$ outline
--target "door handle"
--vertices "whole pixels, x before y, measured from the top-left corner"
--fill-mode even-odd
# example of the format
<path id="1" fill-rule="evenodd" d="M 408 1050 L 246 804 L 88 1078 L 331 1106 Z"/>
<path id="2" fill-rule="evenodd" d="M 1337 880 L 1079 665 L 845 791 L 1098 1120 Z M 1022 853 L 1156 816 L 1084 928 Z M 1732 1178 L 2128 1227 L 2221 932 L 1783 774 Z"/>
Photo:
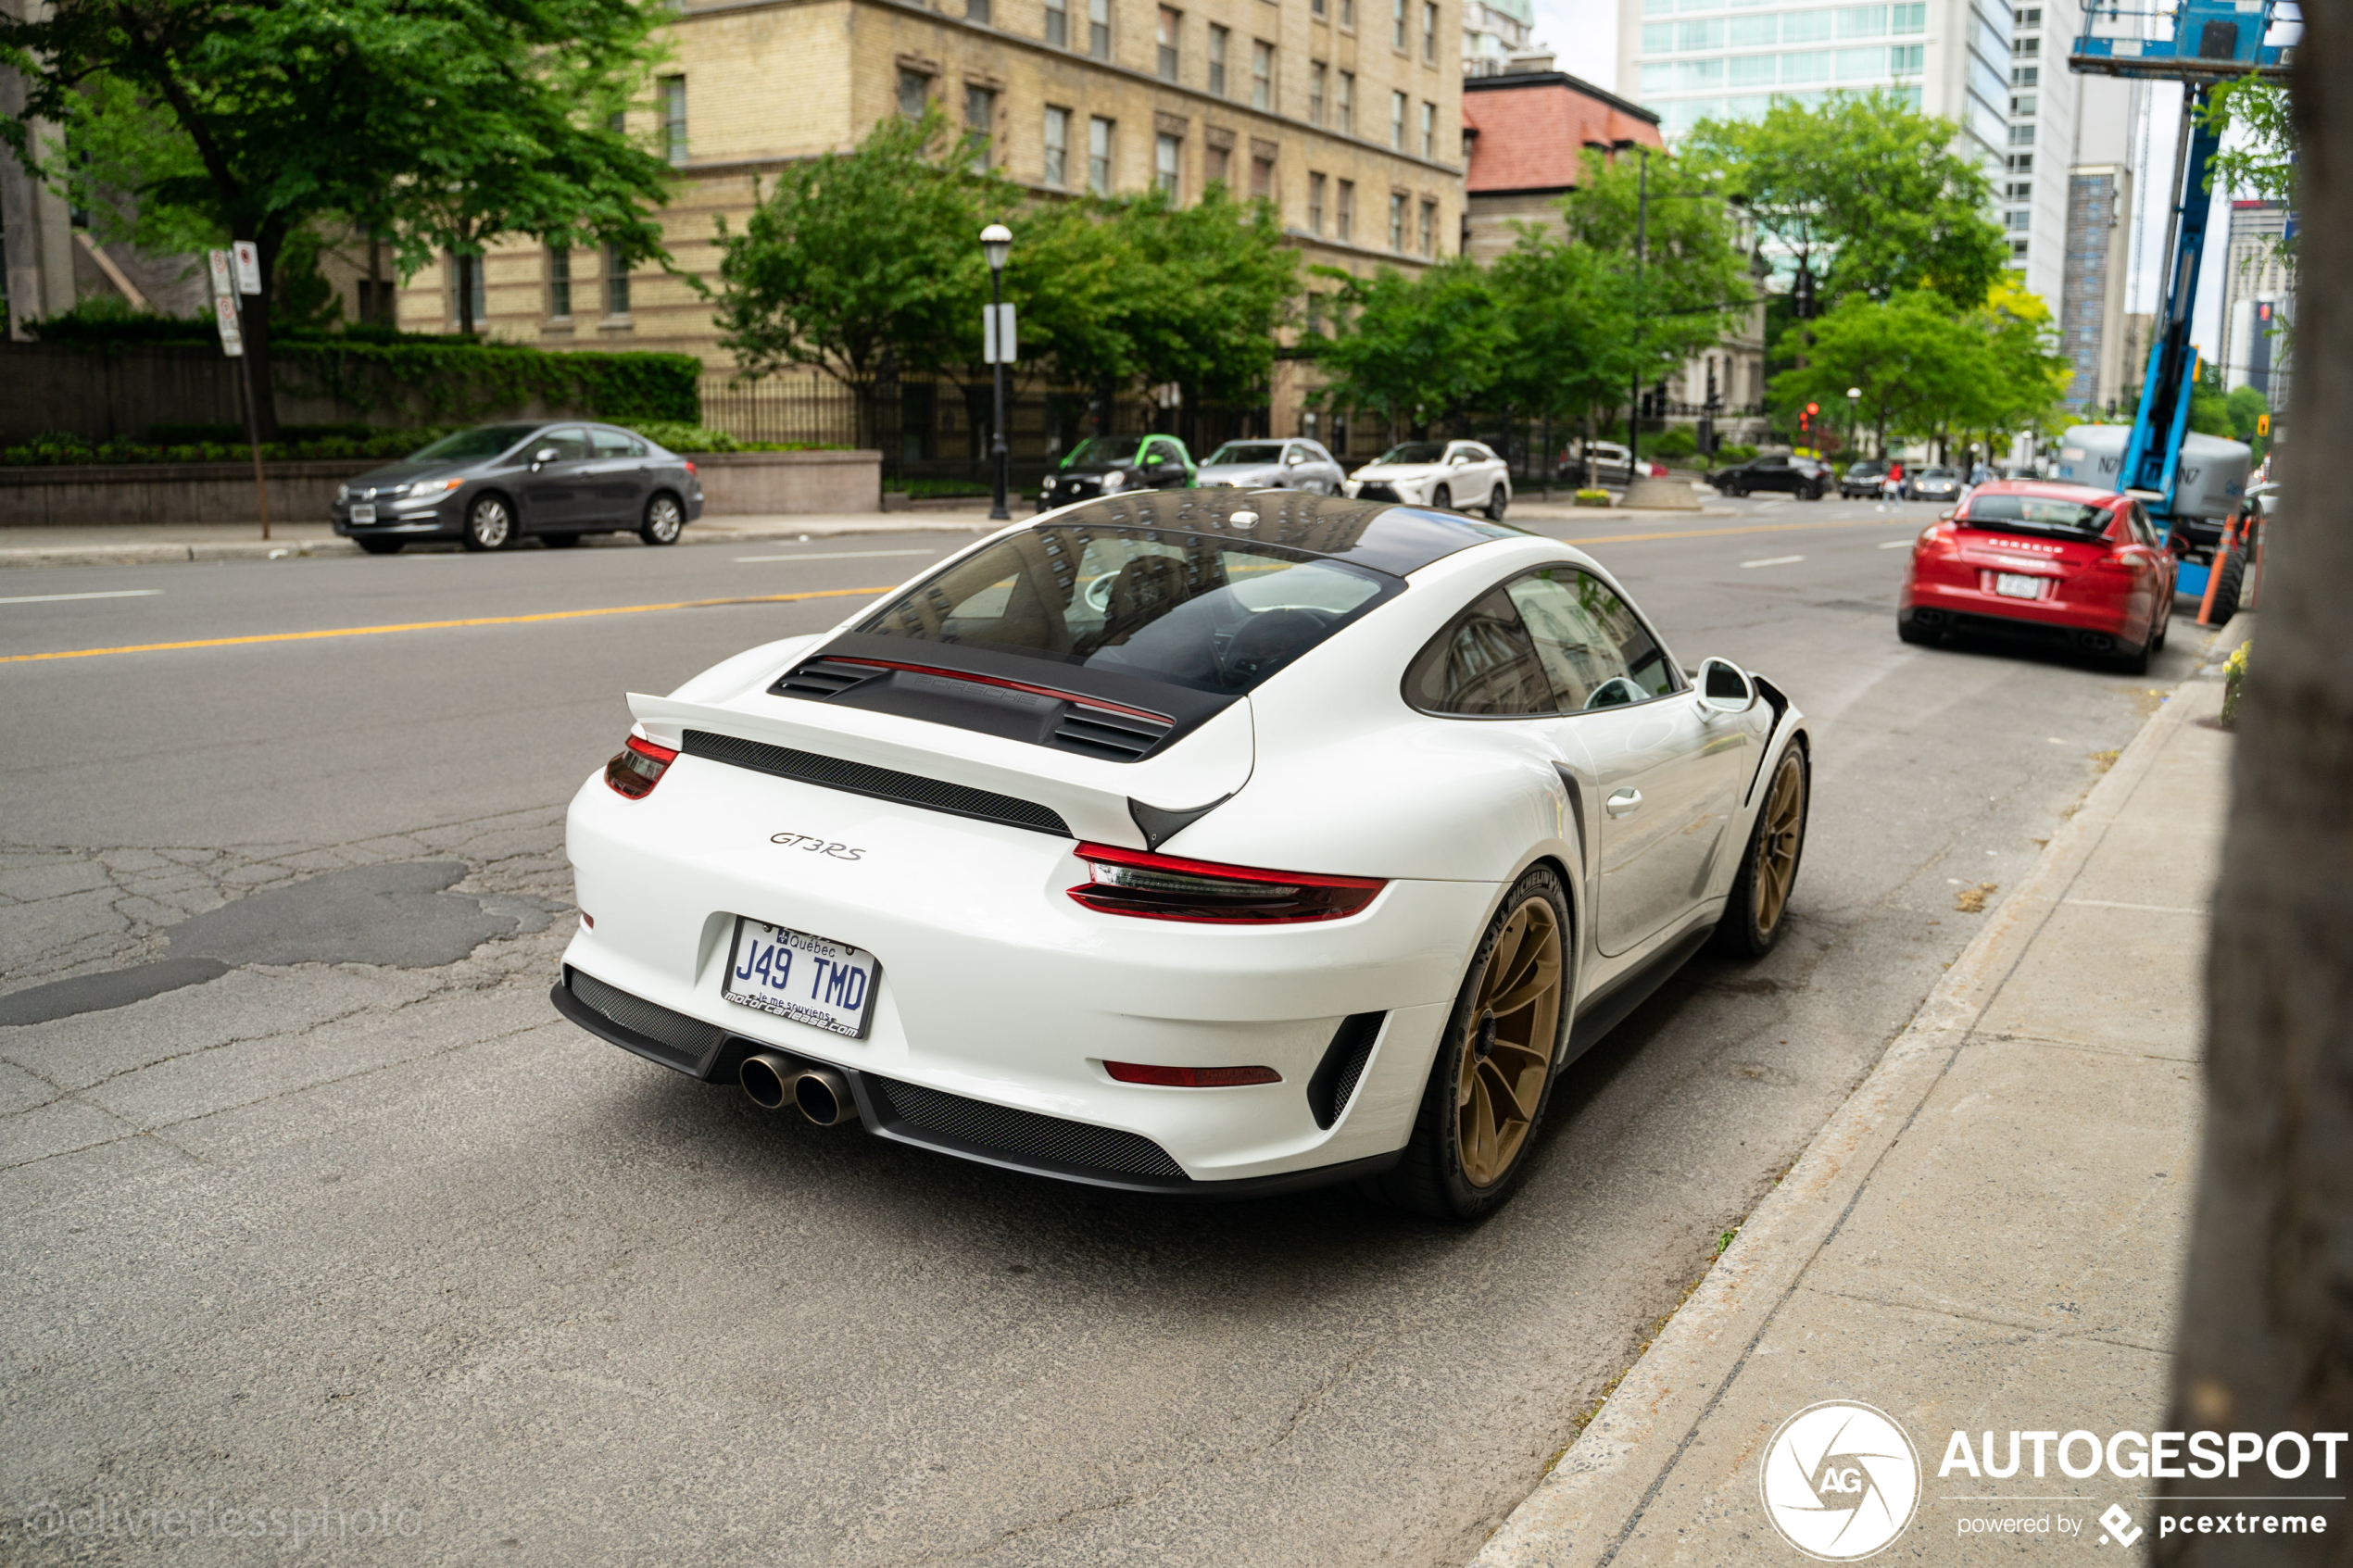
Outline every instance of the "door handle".
<path id="1" fill-rule="evenodd" d="M 1639 789 L 1629 789 L 1618 790 L 1610 795 L 1605 801 L 1605 809 L 1612 817 L 1620 817 L 1630 813 L 1640 807 L 1643 798 Z"/>

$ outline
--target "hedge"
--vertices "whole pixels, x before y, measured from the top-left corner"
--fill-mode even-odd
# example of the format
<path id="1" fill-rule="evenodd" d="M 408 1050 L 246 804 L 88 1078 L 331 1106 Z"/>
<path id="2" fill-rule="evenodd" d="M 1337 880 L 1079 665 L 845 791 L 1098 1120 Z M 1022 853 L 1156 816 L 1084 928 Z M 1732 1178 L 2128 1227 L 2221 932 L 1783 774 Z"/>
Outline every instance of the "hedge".
<path id="1" fill-rule="evenodd" d="M 273 337 L 271 350 L 284 389 L 287 382 L 323 391 L 359 411 L 397 410 L 458 426 L 536 402 L 585 417 L 669 420 L 693 424 L 699 420 L 700 362 L 690 355 L 653 352 L 546 351 L 531 346 L 453 335 L 406 333 L 384 328 L 353 328 L 335 332 L 291 332 Z M 37 338 L 97 353 L 152 346 L 218 347 L 217 333 L 208 319 L 126 316 L 110 318 L 66 317 L 29 323 Z"/>

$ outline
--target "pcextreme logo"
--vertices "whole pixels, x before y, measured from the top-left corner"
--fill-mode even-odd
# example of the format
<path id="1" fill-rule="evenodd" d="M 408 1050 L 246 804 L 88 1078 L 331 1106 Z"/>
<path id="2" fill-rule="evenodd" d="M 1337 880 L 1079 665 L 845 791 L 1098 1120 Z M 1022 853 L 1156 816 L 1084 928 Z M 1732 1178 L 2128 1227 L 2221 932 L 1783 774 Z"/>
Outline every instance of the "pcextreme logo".
<path id="1" fill-rule="evenodd" d="M 1898 1538 L 1911 1523 L 1920 1494 L 1920 1465 L 1912 1443 L 1897 1423 L 1872 1406 L 1848 1401 L 1824 1401 L 1805 1408 L 1783 1423 L 1766 1448 L 1759 1485 L 1766 1513 L 1783 1538 L 1806 1555 L 1825 1562 L 1850 1562 L 1870 1557 Z"/>

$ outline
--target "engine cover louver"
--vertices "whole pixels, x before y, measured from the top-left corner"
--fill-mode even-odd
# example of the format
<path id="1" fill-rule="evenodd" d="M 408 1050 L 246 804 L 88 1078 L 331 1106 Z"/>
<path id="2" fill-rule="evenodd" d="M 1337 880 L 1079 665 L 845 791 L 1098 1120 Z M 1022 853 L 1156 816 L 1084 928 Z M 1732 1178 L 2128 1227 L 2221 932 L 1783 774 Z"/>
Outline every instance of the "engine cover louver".
<path id="1" fill-rule="evenodd" d="M 1163 739 L 1173 726 L 1168 721 L 1142 719 L 1091 707 L 1074 705 L 1055 728 L 1050 743 L 1063 748 L 1127 762 L 1141 758 Z"/>

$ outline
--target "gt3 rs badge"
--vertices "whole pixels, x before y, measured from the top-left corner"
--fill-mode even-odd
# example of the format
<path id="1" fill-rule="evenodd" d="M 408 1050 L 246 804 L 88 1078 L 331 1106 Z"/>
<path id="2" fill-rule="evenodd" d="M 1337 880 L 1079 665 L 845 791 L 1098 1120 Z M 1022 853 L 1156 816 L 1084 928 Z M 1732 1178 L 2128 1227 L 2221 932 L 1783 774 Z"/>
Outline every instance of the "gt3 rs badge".
<path id="1" fill-rule="evenodd" d="M 806 852 L 822 854 L 839 859 L 855 861 L 862 859 L 863 848 L 850 847 L 837 842 L 830 842 L 820 837 L 792 833 L 778 833 L 771 836 L 770 842 L 783 847 L 799 848 Z"/>

